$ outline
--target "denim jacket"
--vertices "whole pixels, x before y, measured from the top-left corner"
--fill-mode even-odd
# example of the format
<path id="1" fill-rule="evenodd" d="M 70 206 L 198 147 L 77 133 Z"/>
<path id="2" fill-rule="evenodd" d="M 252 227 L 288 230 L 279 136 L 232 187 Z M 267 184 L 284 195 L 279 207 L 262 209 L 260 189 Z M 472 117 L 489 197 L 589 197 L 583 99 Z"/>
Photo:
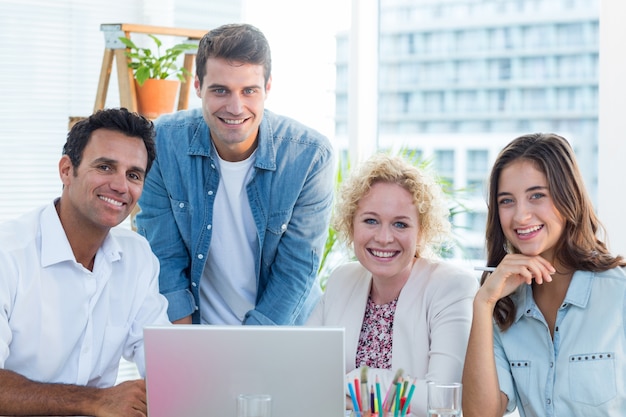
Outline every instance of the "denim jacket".
<path id="1" fill-rule="evenodd" d="M 246 188 L 257 231 L 259 252 L 254 256 L 258 290 L 255 309 L 246 314 L 243 324 L 300 324 L 305 321 L 321 295 L 317 274 L 322 250 L 326 239 L 333 195 L 334 159 L 332 148 L 327 138 L 295 121 L 265 110 L 259 133 L 253 176 Z M 168 315 L 172 321 L 191 315 L 194 323 L 199 323 L 199 286 L 211 240 L 213 222 L 226 220 L 213 218 L 213 206 L 219 181 L 219 165 L 201 109 L 193 109 L 162 116 L 155 122 L 156 131 L 157 157 L 146 179 L 140 203 L 141 210 L 136 219 L 138 232 L 146 237 L 161 264 L 160 290 L 169 301 Z M 238 253 L 232 253 L 232 262 L 237 262 Z"/>

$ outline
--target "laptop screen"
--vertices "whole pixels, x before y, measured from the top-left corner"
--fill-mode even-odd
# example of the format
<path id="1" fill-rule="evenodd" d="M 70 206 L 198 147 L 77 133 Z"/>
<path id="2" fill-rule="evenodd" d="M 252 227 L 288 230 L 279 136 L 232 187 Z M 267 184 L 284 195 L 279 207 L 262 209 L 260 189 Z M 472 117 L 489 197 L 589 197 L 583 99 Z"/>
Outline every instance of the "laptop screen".
<path id="1" fill-rule="evenodd" d="M 148 412 L 150 417 L 206 417 L 221 416 L 228 417 L 236 415 L 236 399 L 239 394 L 270 394 L 272 398 L 272 417 L 343 417 L 345 408 L 344 330 L 340 328 L 285 326 L 237 326 L 173 325 L 169 326 L 149 326 L 144 329 Z"/>

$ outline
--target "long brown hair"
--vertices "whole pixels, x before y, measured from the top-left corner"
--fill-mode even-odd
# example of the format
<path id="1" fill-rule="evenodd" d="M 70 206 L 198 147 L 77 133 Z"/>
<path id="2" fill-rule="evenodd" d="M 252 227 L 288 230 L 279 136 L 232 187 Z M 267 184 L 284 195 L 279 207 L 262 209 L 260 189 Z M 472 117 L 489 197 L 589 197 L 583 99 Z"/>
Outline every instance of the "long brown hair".
<path id="1" fill-rule="evenodd" d="M 566 139 L 558 135 L 550 133 L 536 133 L 521 136 L 509 143 L 499 154 L 490 174 L 486 233 L 487 259 L 488 265 L 498 265 L 509 250 L 517 251 L 510 247 L 504 235 L 500 220 L 497 201 L 499 181 L 502 170 L 513 162 L 521 159 L 529 161 L 546 176 L 550 192 L 556 208 L 566 221 L 563 233 L 556 245 L 554 252 L 559 265 L 572 270 L 603 271 L 626 264 L 622 256 L 614 256 L 610 254 L 605 243 L 597 236 L 601 231 L 604 238 L 607 233 L 597 217 L 587 192 L 572 148 Z M 494 318 L 501 330 L 506 330 L 511 326 L 515 317 L 516 307 L 511 297 L 505 296 L 497 302 L 494 312 Z M 482 278 L 482 283 L 486 278 L 486 272 Z"/>

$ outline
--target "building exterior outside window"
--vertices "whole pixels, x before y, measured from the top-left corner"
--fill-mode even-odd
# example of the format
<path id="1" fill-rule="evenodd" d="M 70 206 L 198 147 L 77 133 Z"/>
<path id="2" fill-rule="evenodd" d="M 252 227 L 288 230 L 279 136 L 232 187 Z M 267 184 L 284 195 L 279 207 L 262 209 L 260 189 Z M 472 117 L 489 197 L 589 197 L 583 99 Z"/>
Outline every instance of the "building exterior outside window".
<path id="1" fill-rule="evenodd" d="M 401 147 L 421 150 L 424 156 L 432 158 L 441 176 L 453 180 L 454 189 L 470 189 L 468 206 L 477 212 L 455 218 L 465 248 L 455 252 L 454 257 L 473 258 L 484 251 L 484 225 L 475 220 L 486 210 L 485 197 L 482 187 L 492 163 L 502 146 L 521 134 L 539 131 L 558 133 L 568 138 L 575 148 L 587 185 L 594 200 L 597 190 L 599 0 L 379 0 L 380 26 L 378 147 L 384 149 Z M 338 35 L 336 125 L 337 143 L 348 133 L 347 87 L 348 37 L 347 33 Z"/>

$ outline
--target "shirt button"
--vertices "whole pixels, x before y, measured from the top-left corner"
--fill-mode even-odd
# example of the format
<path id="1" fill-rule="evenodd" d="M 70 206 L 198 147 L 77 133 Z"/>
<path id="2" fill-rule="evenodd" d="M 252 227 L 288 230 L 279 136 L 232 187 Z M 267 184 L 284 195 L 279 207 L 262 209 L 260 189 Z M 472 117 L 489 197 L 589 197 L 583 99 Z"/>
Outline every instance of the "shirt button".
<path id="1" fill-rule="evenodd" d="M 554 364 L 553 362 L 550 362 L 549 366 L 551 367 L 549 368 L 552 368 Z"/>
<path id="2" fill-rule="evenodd" d="M 202 254 L 198 254 L 197 257 L 199 259 L 203 259 L 204 256 Z"/>
<path id="3" fill-rule="evenodd" d="M 196 311 L 200 309 L 199 308 L 198 306 L 195 306 L 195 309 Z"/>
<path id="4" fill-rule="evenodd" d="M 212 226 L 210 223 L 208 226 L 207 224 L 207 230 L 211 230 Z"/>
<path id="5" fill-rule="evenodd" d="M 284 231 L 287 229 L 287 225 L 286 224 L 282 224 L 281 226 L 281 230 Z"/>
<path id="6" fill-rule="evenodd" d="M 179 207 L 182 208 L 184 208 L 185 204 L 181 202 L 180 204 L 179 202 Z"/>
<path id="7" fill-rule="evenodd" d="M 212 162 L 211 167 L 213 169 L 215 169 L 215 166 Z"/>
<path id="8" fill-rule="evenodd" d="M 551 399 L 547 399 L 546 402 L 549 406 L 551 403 Z"/>
<path id="9" fill-rule="evenodd" d="M 194 282 L 193 281 L 191 285 L 194 287 L 195 287 L 198 285 Z"/>
<path id="10" fill-rule="evenodd" d="M 213 195 L 213 191 L 208 191 L 208 195 L 211 196 Z"/>

